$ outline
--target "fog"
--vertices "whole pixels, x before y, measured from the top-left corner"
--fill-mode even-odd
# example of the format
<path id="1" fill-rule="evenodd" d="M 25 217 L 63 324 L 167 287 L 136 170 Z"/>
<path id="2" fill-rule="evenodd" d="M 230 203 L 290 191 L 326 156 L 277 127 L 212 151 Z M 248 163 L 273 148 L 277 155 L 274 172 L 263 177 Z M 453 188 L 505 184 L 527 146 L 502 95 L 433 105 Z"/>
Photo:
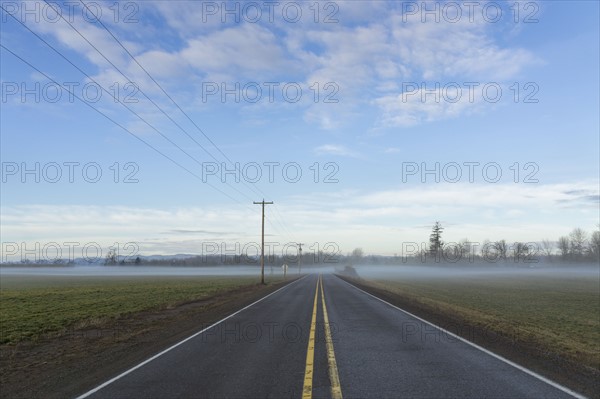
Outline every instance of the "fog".
<path id="1" fill-rule="evenodd" d="M 426 279 L 455 278 L 509 276 L 531 276 L 600 278 L 600 268 L 598 264 L 565 263 L 555 264 L 540 263 L 531 265 L 507 266 L 497 265 L 493 267 L 486 266 L 445 264 L 433 265 L 412 264 L 392 265 L 360 264 L 352 266 L 358 277 L 373 279 Z M 260 265 L 239 265 L 188 267 L 161 265 L 153 266 L 122 266 L 76 265 L 57 267 L 50 266 L 38 267 L 33 266 L 21 267 L 0 267 L 0 275 L 27 276 L 159 276 L 260 276 Z M 302 274 L 322 273 L 327 274 L 336 273 L 355 274 L 351 269 L 344 271 L 345 266 L 338 264 L 328 265 L 306 265 L 302 267 Z M 282 266 L 275 266 L 265 265 L 265 276 L 283 276 Z M 290 277 L 298 275 L 297 265 L 290 265 L 286 274 Z"/>
<path id="2" fill-rule="evenodd" d="M 466 278 L 473 277 L 482 278 L 487 277 L 491 278 L 503 276 L 541 276 L 561 278 L 575 277 L 582 278 L 600 278 L 600 268 L 599 264 L 563 263 L 558 264 L 538 263 L 536 264 L 504 267 L 500 265 L 493 267 L 479 267 L 475 265 L 468 266 L 451 264 L 429 265 L 410 264 L 402 265 L 357 265 L 353 267 L 359 277 L 373 279 L 414 279 Z"/>
<path id="3" fill-rule="evenodd" d="M 0 267 L 0 276 L 7 275 L 20 276 L 130 276 L 243 276 L 259 276 L 261 271 L 259 265 L 241 265 L 219 266 L 192 267 L 156 266 L 104 266 L 94 265 L 90 266 L 77 265 L 73 266 L 54 267 L 50 266 L 4 267 Z M 303 267 L 302 273 L 333 273 L 335 270 L 334 266 L 324 266 L 314 267 L 309 268 Z M 265 265 L 265 276 L 283 276 L 283 271 L 281 266 L 271 268 L 269 265 Z M 299 274 L 296 266 L 289 266 L 287 276 L 293 276 Z"/>

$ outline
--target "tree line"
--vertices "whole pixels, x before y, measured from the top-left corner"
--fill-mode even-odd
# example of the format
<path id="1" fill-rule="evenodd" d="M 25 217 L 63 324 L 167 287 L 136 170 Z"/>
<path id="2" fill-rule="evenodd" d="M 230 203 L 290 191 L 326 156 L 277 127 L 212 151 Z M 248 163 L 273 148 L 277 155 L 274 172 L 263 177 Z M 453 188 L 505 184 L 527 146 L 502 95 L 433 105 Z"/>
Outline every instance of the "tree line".
<path id="1" fill-rule="evenodd" d="M 443 235 L 445 229 L 438 220 L 433 226 L 427 242 L 410 244 L 407 248 L 403 248 L 400 256 L 366 255 L 362 248 L 355 248 L 352 252 L 344 254 L 322 251 L 305 251 L 301 255 L 265 254 L 265 263 L 269 268 L 280 267 L 285 263 L 291 268 L 309 267 L 313 265 L 341 265 L 375 264 L 432 263 L 468 263 L 483 264 L 506 263 L 531 264 L 543 261 L 576 263 L 593 262 L 600 263 L 600 230 L 589 233 L 580 228 L 575 228 L 568 234 L 560 237 L 555 241 L 546 238 L 538 242 L 510 242 L 504 239 L 493 241 L 487 239 L 480 243 L 471 241 L 465 238 L 456 242 L 444 242 Z M 140 256 L 128 258 L 120 256 L 111 249 L 102 263 L 106 265 L 192 266 L 260 265 L 260 256 L 244 254 L 216 254 L 191 256 L 183 258 L 151 259 Z M 25 261 L 11 263 L 15 265 L 33 264 L 43 264 L 44 262 Z M 73 265 L 74 261 L 51 262 L 56 265 Z M 7 262 L 2 266 L 10 266 Z"/>
<path id="2" fill-rule="evenodd" d="M 580 228 L 575 228 L 567 235 L 559 237 L 557 241 L 545 239 L 539 242 L 508 242 L 504 239 L 496 241 L 485 240 L 481 243 L 474 243 L 465 238 L 455 243 L 445 243 L 442 238 L 444 228 L 438 220 L 433 225 L 427 248 L 422 248 L 418 256 L 425 259 L 443 259 L 447 260 L 454 259 L 464 260 L 471 259 L 478 259 L 486 261 L 505 261 L 510 259 L 523 262 L 545 260 L 555 260 L 573 262 L 600 262 L 600 230 L 594 231 L 590 234 Z"/>

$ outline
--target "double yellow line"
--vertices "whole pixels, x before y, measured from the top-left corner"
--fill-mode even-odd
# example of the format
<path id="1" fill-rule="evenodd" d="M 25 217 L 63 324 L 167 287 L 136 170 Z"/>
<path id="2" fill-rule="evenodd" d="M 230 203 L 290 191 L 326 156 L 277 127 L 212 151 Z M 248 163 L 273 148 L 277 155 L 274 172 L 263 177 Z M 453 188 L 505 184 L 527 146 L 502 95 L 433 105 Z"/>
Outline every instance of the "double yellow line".
<path id="1" fill-rule="evenodd" d="M 342 399 L 342 395 L 333 344 L 325 300 L 324 292 L 321 275 L 319 275 L 317 282 L 314 299 L 313 310 L 307 352 L 303 391 L 303 399 L 312 399 L 312 384 L 314 372 L 314 361 L 315 339 L 317 310 L 319 287 L 321 292 L 323 314 L 328 364 L 329 377 L 331 385 L 331 395 L 333 399 Z"/>

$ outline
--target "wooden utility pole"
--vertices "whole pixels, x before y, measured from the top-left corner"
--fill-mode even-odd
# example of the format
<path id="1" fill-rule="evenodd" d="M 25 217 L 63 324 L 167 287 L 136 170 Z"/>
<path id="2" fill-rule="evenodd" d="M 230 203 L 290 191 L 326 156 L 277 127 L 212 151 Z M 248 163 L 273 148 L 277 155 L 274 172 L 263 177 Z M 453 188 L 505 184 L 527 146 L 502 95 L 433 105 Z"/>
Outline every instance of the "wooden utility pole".
<path id="1" fill-rule="evenodd" d="M 261 284 L 265 284 L 264 277 L 264 235 L 265 213 L 265 205 L 273 204 L 273 202 L 266 202 L 265 203 L 264 198 L 262 202 L 253 202 L 253 204 L 261 204 L 262 206 L 262 218 L 261 251 Z"/>
<path id="2" fill-rule="evenodd" d="M 298 269 L 298 273 L 300 274 L 301 273 L 302 255 L 302 245 L 304 245 L 304 243 L 297 243 L 297 244 L 299 247 L 298 251 L 299 251 Z"/>

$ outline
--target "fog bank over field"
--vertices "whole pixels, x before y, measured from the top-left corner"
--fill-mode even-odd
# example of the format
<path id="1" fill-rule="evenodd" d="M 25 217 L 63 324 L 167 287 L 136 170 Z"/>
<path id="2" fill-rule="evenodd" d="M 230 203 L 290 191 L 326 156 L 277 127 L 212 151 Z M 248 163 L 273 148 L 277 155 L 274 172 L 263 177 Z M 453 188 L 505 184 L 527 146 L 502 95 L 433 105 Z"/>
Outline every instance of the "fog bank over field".
<path id="1" fill-rule="evenodd" d="M 491 268 L 473 264 L 468 265 L 447 263 L 431 264 L 408 263 L 399 265 L 381 264 L 356 264 L 351 266 L 361 278 L 374 279 L 422 279 L 426 278 L 437 279 L 443 278 L 496 277 L 540 276 L 562 278 L 591 278 L 600 279 L 600 265 L 592 263 L 551 263 L 542 262 L 531 264 L 495 264 Z M 237 265 L 207 266 L 173 266 L 169 265 L 115 266 L 87 265 L 61 266 L 50 266 L 0 267 L 0 276 L 100 276 L 141 276 L 260 276 L 260 265 Z M 346 274 L 350 269 L 344 269 L 350 264 L 340 263 L 330 263 L 330 264 L 302 265 L 301 274 L 330 273 Z M 265 276 L 283 276 L 282 265 L 269 265 L 265 264 Z M 286 276 L 292 277 L 299 274 L 298 265 L 289 264 Z"/>
<path id="2" fill-rule="evenodd" d="M 411 279 L 472 278 L 517 277 L 528 277 L 535 276 L 557 278 L 591 278 L 600 279 L 600 265 L 591 263 L 587 264 L 576 263 L 570 264 L 564 264 L 540 263 L 508 266 L 496 265 L 496 267 L 483 267 L 459 265 L 441 263 L 437 265 L 408 264 L 404 265 L 383 265 L 361 264 L 353 266 L 359 277 L 370 279 Z"/>
<path id="3" fill-rule="evenodd" d="M 254 266 L 211 267 L 192 267 L 148 266 L 144 267 L 126 266 L 111 267 L 101 266 L 68 266 L 66 267 L 6 267 L 0 269 L 0 275 L 21 275 L 44 276 L 199 276 L 246 275 L 254 275 L 260 272 L 260 269 Z"/>
<path id="4" fill-rule="evenodd" d="M 6 275 L 19 276 L 103 276 L 167 276 L 260 276 L 260 265 L 197 266 L 191 267 L 180 267 L 164 265 L 150 266 L 88 266 L 76 265 L 72 266 L 54 267 L 50 266 L 38 267 L 33 266 L 27 267 L 0 267 L 0 276 Z M 333 273 L 336 265 L 328 266 L 319 266 L 303 267 L 302 273 Z M 265 265 L 265 276 L 283 276 L 282 266 L 273 266 Z M 289 266 L 287 273 L 288 276 L 298 275 L 297 266 Z"/>

